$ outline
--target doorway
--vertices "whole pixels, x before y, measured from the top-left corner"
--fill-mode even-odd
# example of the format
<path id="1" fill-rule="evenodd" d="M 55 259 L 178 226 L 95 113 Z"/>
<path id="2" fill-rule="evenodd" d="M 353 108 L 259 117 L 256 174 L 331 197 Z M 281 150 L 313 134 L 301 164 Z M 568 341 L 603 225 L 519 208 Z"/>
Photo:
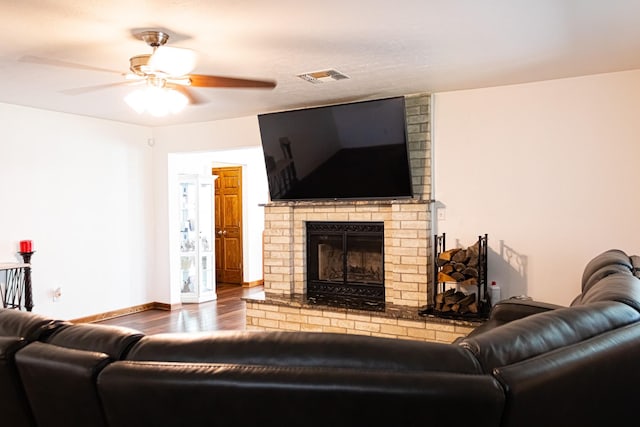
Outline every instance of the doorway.
<path id="1" fill-rule="evenodd" d="M 242 225 L 242 167 L 234 166 L 228 167 L 212 168 L 212 173 L 218 177 L 215 181 L 215 211 L 214 215 L 215 227 L 216 269 L 216 282 L 243 285 L 243 248 Z"/>

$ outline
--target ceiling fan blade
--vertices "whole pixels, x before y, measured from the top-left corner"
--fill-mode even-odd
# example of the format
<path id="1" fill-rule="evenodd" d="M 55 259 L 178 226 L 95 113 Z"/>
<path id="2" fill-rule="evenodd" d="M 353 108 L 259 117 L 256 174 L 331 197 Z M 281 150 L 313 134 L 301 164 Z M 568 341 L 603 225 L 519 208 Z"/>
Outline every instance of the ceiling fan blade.
<path id="1" fill-rule="evenodd" d="M 88 86 L 84 87 L 75 88 L 62 90 L 59 92 L 68 95 L 79 95 L 114 87 L 126 85 L 131 85 L 139 82 L 123 81 L 125 82 L 119 82 Z"/>
<path id="2" fill-rule="evenodd" d="M 206 75 L 190 74 L 189 77 L 191 81 L 191 86 L 198 87 L 218 87 L 241 88 L 273 88 L 277 86 L 275 81 L 254 80 Z"/>
<path id="3" fill-rule="evenodd" d="M 20 57 L 19 61 L 23 62 L 46 65 L 54 66 L 58 67 L 71 68 L 92 71 L 106 72 L 110 73 L 114 73 L 122 75 L 123 73 L 114 70 L 97 67 L 81 64 L 65 61 L 50 58 L 46 58 L 28 55 Z"/>
<path id="4" fill-rule="evenodd" d="M 185 86 L 179 84 L 175 84 L 167 83 L 166 87 L 177 91 L 184 95 L 189 101 L 189 105 L 195 105 L 204 104 L 208 101 L 199 96 L 192 91 L 191 91 Z"/>

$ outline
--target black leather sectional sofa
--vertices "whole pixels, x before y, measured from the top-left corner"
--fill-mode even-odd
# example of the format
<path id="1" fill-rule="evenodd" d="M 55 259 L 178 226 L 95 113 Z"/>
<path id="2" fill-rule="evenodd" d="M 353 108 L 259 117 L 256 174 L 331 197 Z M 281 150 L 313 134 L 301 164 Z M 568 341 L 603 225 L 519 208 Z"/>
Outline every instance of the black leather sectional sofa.
<path id="1" fill-rule="evenodd" d="M 626 420 L 634 425 L 638 419 L 635 388 L 640 382 L 640 374 L 635 368 L 640 358 L 640 259 L 612 249 L 594 258 L 585 268 L 582 292 L 569 307 L 512 299 L 496 304 L 487 323 L 453 344 L 444 344 L 336 334 L 281 332 L 235 332 L 164 334 L 146 336 L 132 329 L 86 324 L 72 324 L 14 310 L 0 310 L 0 418 L 5 426 L 189 426 L 428 426 L 603 426 Z"/>

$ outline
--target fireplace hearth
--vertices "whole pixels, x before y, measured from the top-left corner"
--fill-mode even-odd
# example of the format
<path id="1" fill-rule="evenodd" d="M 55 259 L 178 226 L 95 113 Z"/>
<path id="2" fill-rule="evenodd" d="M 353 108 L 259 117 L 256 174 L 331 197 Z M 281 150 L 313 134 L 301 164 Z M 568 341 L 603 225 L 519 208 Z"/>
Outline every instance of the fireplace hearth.
<path id="1" fill-rule="evenodd" d="M 384 263 L 384 222 L 306 222 L 307 238 L 307 268 L 306 297 L 308 302 L 342 307 L 372 310 L 385 310 Z"/>

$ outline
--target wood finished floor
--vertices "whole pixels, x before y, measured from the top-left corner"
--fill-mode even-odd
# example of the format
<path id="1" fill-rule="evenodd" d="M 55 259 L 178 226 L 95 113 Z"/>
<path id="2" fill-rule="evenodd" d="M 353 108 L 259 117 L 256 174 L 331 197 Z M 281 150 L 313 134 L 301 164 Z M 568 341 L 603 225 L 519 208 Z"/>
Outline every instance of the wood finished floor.
<path id="1" fill-rule="evenodd" d="M 218 300 L 197 304 L 182 304 L 182 308 L 170 311 L 162 310 L 150 310 L 103 321 L 95 323 L 129 327 L 140 331 L 148 335 L 153 334 L 171 332 L 188 332 L 230 330 L 244 330 L 246 325 L 245 311 L 246 303 L 240 298 L 263 293 L 263 287 L 259 286 L 248 288 L 244 288 L 238 285 L 218 284 L 217 290 Z"/>

